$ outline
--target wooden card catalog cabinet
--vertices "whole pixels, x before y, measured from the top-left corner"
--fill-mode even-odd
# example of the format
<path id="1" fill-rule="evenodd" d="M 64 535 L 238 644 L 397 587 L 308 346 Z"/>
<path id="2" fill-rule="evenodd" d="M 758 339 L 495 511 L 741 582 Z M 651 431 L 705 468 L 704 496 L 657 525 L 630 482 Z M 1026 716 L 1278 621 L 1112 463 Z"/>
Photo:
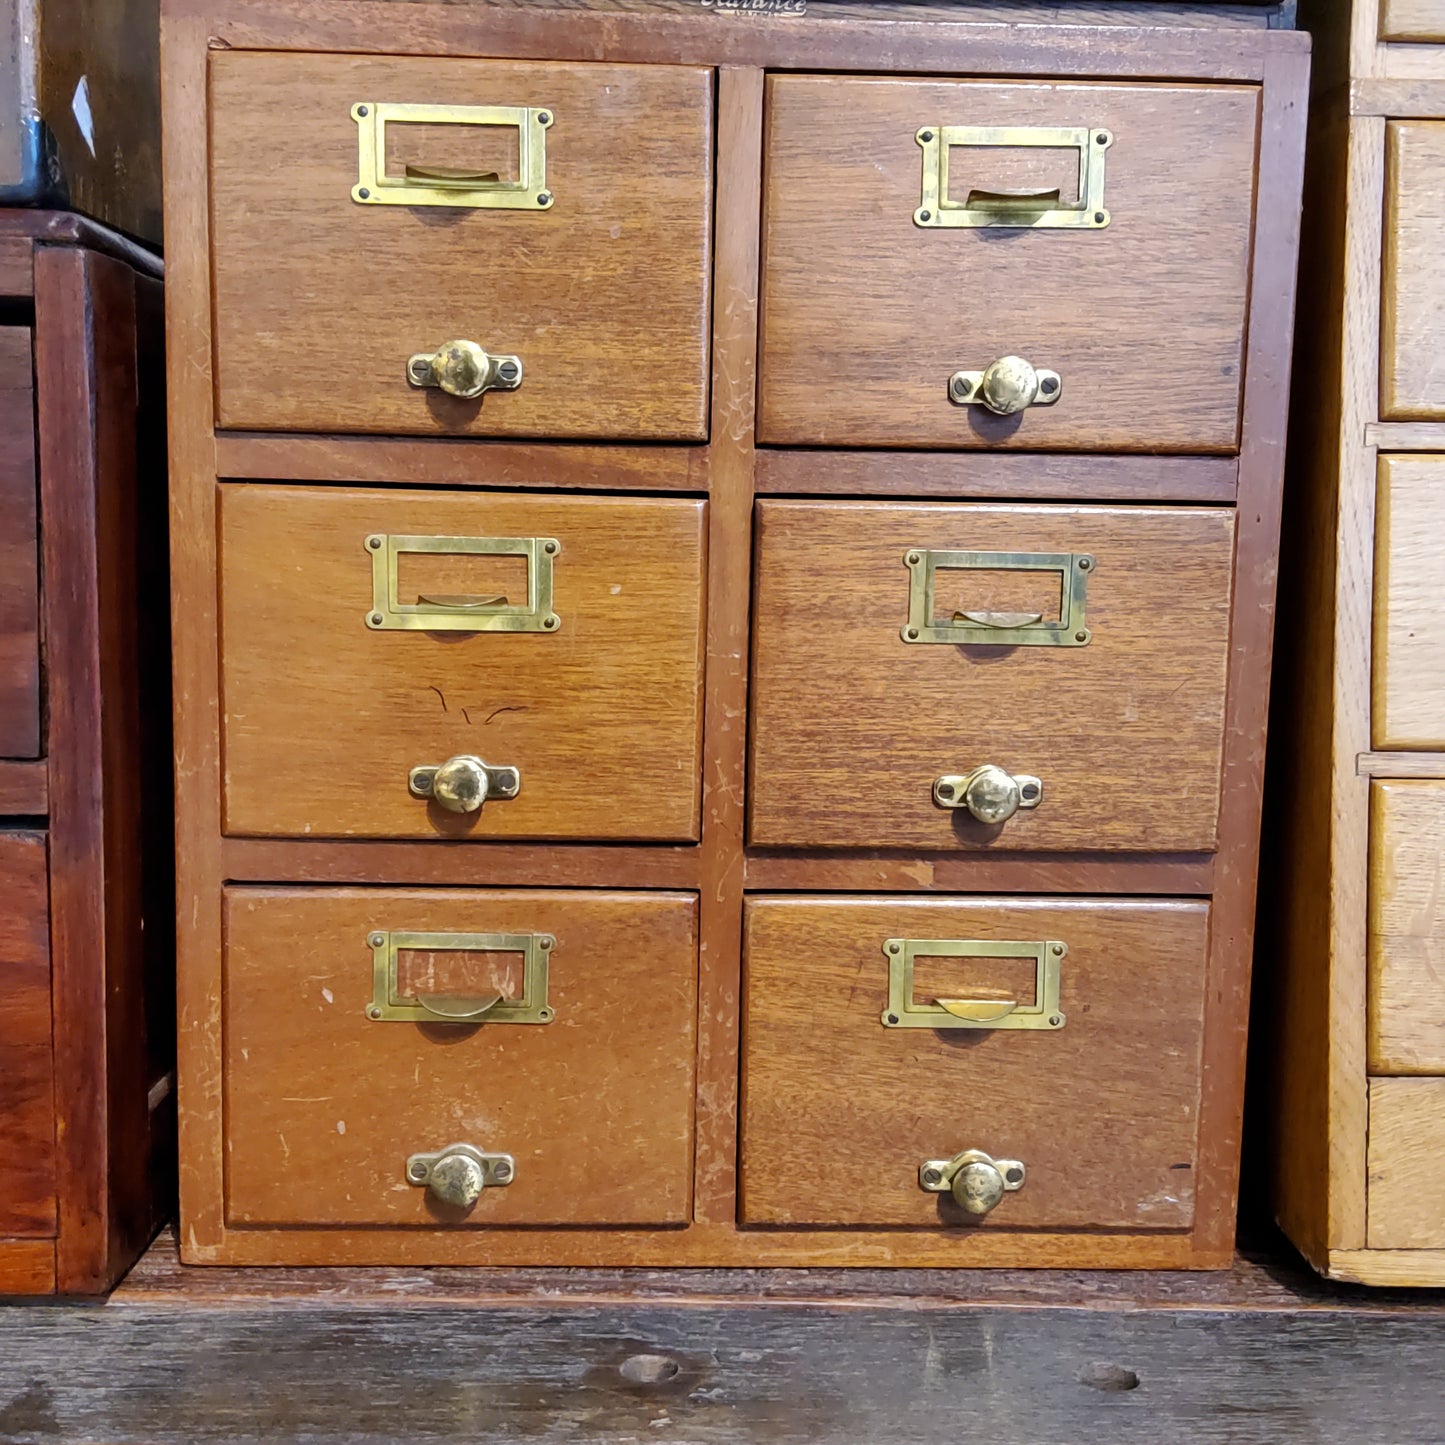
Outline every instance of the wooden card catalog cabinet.
<path id="1" fill-rule="evenodd" d="M 568 9 L 419 4 L 371 18 L 362 55 L 349 9 L 176 6 L 168 22 L 173 501 L 180 788 L 182 1249 L 192 1263 L 1221 1266 L 1231 1253 L 1306 73 L 1305 41 L 1233 13 L 1148 32 L 1122 25 L 1049 29 L 904 19 L 886 7 L 784 18 L 633 4 Z"/>

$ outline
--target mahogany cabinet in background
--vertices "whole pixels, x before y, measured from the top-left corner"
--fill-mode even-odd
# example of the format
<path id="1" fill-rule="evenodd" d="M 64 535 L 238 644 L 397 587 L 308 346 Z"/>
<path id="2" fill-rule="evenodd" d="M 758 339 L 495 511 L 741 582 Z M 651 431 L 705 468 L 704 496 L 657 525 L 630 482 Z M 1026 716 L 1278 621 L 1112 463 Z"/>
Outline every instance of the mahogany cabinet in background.
<path id="1" fill-rule="evenodd" d="M 114 1284 L 149 1241 L 169 1208 L 174 1141 L 169 725 L 165 480 L 159 263 L 144 251 L 73 215 L 0 211 L 0 1116 L 0 1293 L 100 1293 Z"/>

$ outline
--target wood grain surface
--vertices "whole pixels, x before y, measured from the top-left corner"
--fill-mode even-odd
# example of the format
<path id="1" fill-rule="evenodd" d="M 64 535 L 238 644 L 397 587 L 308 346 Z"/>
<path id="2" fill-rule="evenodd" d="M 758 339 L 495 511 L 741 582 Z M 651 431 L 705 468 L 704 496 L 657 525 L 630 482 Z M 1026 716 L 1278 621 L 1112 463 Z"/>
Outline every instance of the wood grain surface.
<path id="1" fill-rule="evenodd" d="M 696 1005 L 696 900 L 679 894 L 232 889 L 226 892 L 225 1030 L 228 1214 L 233 1225 L 405 1225 L 439 1230 L 550 1225 L 682 1224 L 690 1214 Z M 367 1019 L 373 994 L 371 929 L 450 933 L 551 933 L 546 1000 L 557 1016 L 546 1025 L 437 1026 Z M 516 1179 L 506 1188 L 487 1189 L 470 1215 L 448 1210 L 403 1178 L 407 1156 L 461 1142 L 516 1157 Z M 477 965 L 451 957 L 430 961 L 438 988 L 466 989 Z"/>
<path id="2" fill-rule="evenodd" d="M 51 984 L 46 840 L 41 834 L 0 831 L 0 1115 L 6 1122 L 0 1133 L 0 1236 L 54 1236 L 57 1224 L 54 1102 L 51 1033 Z"/>
<path id="3" fill-rule="evenodd" d="M 1203 901 L 1075 899 L 934 899 L 754 897 L 746 914 L 741 1220 L 747 1225 L 880 1225 L 960 1231 L 1021 1228 L 1180 1229 L 1193 1221 L 1208 907 Z M 1062 940 L 1060 1006 L 1067 1022 L 1057 1030 L 902 1030 L 883 1027 L 889 973 L 883 943 L 896 938 Z M 1024 1162 L 1027 1182 L 980 1222 L 918 1185 L 918 1165 L 966 1149 Z M 914 996 L 1034 998 L 1033 977 L 1021 978 L 1017 960 L 919 960 Z"/>
<path id="4" fill-rule="evenodd" d="M 1441 996 L 1445 978 L 1445 823 L 1445 783 L 1432 781 L 1377 781 L 1372 785 L 1371 862 L 1369 901 L 1369 1067 L 1372 1074 L 1445 1074 L 1445 1003 Z"/>
<path id="5" fill-rule="evenodd" d="M 1439 1437 L 1439 1378 L 1445 1362 L 1437 1311 L 1420 1296 L 1361 1298 L 1362 1291 L 1311 1287 L 1290 1271 L 1288 1289 L 1266 1288 L 1258 1309 L 1209 1299 L 1211 1279 L 1171 1277 L 1153 1301 L 1134 1294 L 1082 1309 L 1078 1275 L 1041 1291 L 1021 1276 L 1022 1299 L 992 1299 L 974 1273 L 925 1276 L 903 1297 L 798 1298 L 798 1275 L 702 1276 L 711 1298 L 601 1295 L 590 1271 L 591 1298 L 559 1298 L 568 1275 L 531 1276 L 529 1296 L 476 1301 L 431 1298 L 426 1279 L 358 1306 L 328 1273 L 271 1300 L 252 1292 L 284 1271 L 254 1271 L 240 1296 L 194 1301 L 125 1290 L 111 1305 L 0 1312 L 2 1427 L 17 1440 L 63 1439 L 76 1445 L 287 1445 L 392 1445 L 402 1416 L 409 1439 L 428 1442 L 481 1437 L 553 1442 L 661 1439 L 686 1445 L 908 1445 L 937 1431 L 939 1418 L 961 1419 L 989 1438 L 1061 1445 L 1093 1440 L 1142 1445 L 1178 1438 L 1194 1445 L 1358 1445 L 1387 1433 L 1391 1445 L 1435 1445 Z M 1273 1263 L 1255 1267 L 1272 1282 L 1282 1271 Z"/>
<path id="6" fill-rule="evenodd" d="M 1106 456 L 994 452 L 826 451 L 765 448 L 757 452 L 755 488 L 758 494 L 805 495 L 1030 499 L 1234 503 L 1237 490 L 1238 462 L 1226 457 Z"/>
<path id="7" fill-rule="evenodd" d="M 705 505 L 700 501 L 237 486 L 223 486 L 220 525 L 227 832 L 255 836 L 691 840 L 698 830 Z M 553 611 L 562 619 L 556 633 L 373 632 L 365 623 L 372 601 L 372 560 L 364 541 L 369 534 L 555 538 Z M 521 793 L 464 816 L 410 796 L 408 771 L 463 753 L 521 770 Z M 520 603 L 526 596 L 525 560 L 414 556 L 398 576 L 406 597 L 501 592 Z M 497 560 L 515 562 L 512 570 L 488 569 Z"/>
<path id="8" fill-rule="evenodd" d="M 35 758 L 41 750 L 38 536 L 33 385 L 30 331 L 24 327 L 0 326 L 0 758 Z"/>
<path id="9" fill-rule="evenodd" d="M 1440 358 L 1445 329 L 1445 286 L 1437 262 L 1437 243 L 1445 218 L 1445 124 L 1429 121 L 1391 121 L 1386 128 L 1386 175 L 1384 237 L 1381 280 L 1380 421 L 1437 420 L 1445 417 L 1445 373 Z"/>
<path id="10" fill-rule="evenodd" d="M 60 1223 L 56 1251 L 57 1288 L 67 1293 L 104 1292 L 148 1243 L 170 1207 L 174 1092 L 152 1092 L 173 1068 L 171 784 L 166 609 L 160 282 L 118 257 L 75 246 L 42 246 L 35 261 L 36 354 L 44 587 L 43 610 L 50 687 L 49 848 Z"/>
<path id="11" fill-rule="evenodd" d="M 1440 506 L 1441 487 L 1445 482 L 1445 456 L 1381 456 L 1376 504 L 1371 742 L 1376 749 L 1445 749 L 1445 639 L 1435 621 L 1445 599 L 1437 563 L 1445 535 L 1445 519 Z"/>
<path id="12" fill-rule="evenodd" d="M 1233 549 L 1233 516 L 1225 510 L 841 503 L 764 501 L 758 504 L 750 841 L 757 846 L 1208 851 L 1216 840 Z M 908 618 L 910 573 L 903 555 L 915 548 L 1094 554 L 1087 585 L 1088 645 L 1079 647 L 908 644 L 899 635 Z M 986 762 L 1043 779 L 1040 805 L 991 828 L 933 803 L 933 781 L 942 774 L 963 774 Z M 1059 573 L 940 572 L 936 609 L 1023 608 L 1059 617 Z"/>
<path id="13" fill-rule="evenodd" d="M 1379 0 L 1379 39 L 1386 41 L 1427 42 L 1439 43 L 1445 40 L 1445 7 L 1437 0 Z"/>
<path id="14" fill-rule="evenodd" d="M 706 436 L 712 117 L 711 79 L 703 69 L 218 53 L 210 59 L 211 153 L 216 389 L 219 425 L 253 429 L 697 440 Z M 546 182 L 556 201 L 546 212 L 360 204 L 350 197 L 358 176 L 358 129 L 350 107 L 363 102 L 547 107 L 555 116 L 546 138 Z M 461 337 L 523 360 L 521 388 L 468 402 L 408 385 L 407 358 Z M 479 138 L 430 126 L 407 161 L 489 169 L 509 162 L 488 150 L 479 159 L 466 149 Z"/>
<path id="15" fill-rule="evenodd" d="M 1023 84 L 783 76 L 769 80 L 759 440 L 814 445 L 1224 452 L 1236 446 L 1253 214 L 1258 91 L 1250 87 Z M 916 226 L 922 163 L 916 132 L 926 126 L 1090 127 L 1110 130 L 1104 202 L 1112 221 L 1103 229 L 938 229 Z M 954 147 L 950 153 L 955 201 L 971 189 L 1059 188 L 1066 204 L 1078 193 L 1078 151 Z M 949 401 L 948 377 L 1013 353 L 1062 374 L 1060 401 L 1007 417 Z"/>
<path id="16" fill-rule="evenodd" d="M 1369 1145 L 1368 1242 L 1370 1249 L 1445 1249 L 1445 1078 L 1373 1078 L 1369 1086 Z"/>

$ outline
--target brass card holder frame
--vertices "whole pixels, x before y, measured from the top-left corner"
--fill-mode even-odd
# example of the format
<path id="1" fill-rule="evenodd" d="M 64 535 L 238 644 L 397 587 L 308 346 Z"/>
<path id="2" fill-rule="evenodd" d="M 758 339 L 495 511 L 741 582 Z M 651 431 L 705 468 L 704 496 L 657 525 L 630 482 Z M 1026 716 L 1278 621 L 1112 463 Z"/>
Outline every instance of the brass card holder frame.
<path id="1" fill-rule="evenodd" d="M 556 940 L 550 935 L 537 933 L 499 934 L 436 933 L 372 930 L 366 937 L 373 954 L 373 1000 L 365 1012 L 369 1020 L 468 1025 L 484 1023 L 548 1024 L 556 1015 L 548 1003 L 548 958 Z M 499 993 L 479 996 L 435 995 L 404 996 L 398 992 L 398 956 L 402 951 L 517 952 L 524 956 L 524 984 L 521 998 L 507 998 Z"/>
<path id="2" fill-rule="evenodd" d="M 351 106 L 351 116 L 358 126 L 358 180 L 350 195 L 359 204 L 495 209 L 547 210 L 555 200 L 546 183 L 546 132 L 553 122 L 553 111 L 544 108 L 361 102 Z M 513 127 L 519 132 L 517 180 L 504 181 L 495 173 L 408 164 L 400 177 L 386 172 L 386 126 L 393 123 Z"/>
<path id="3" fill-rule="evenodd" d="M 1069 949 L 1059 940 L 1022 941 L 1008 940 L 894 938 L 886 940 L 882 947 L 889 969 L 888 1004 L 881 1017 L 885 1028 L 1057 1030 L 1067 1021 L 1059 1007 L 1061 964 Z M 1030 958 L 1036 963 L 1034 1003 L 995 999 L 938 999 L 930 1003 L 914 998 L 914 963 L 917 957 L 941 957 Z"/>
<path id="4" fill-rule="evenodd" d="M 1097 230 L 1107 227 L 1111 217 L 1104 204 L 1105 158 L 1114 138 L 1110 131 L 1089 127 L 1041 127 L 944 126 L 920 128 L 915 138 L 922 150 L 921 201 L 914 215 L 915 224 L 927 228 L 970 228 L 993 227 L 1029 229 L 1074 228 Z M 963 201 L 952 199 L 949 187 L 949 152 L 956 147 L 1076 149 L 1080 155 L 1076 201 L 1062 205 L 1058 190 L 1014 193 L 972 190 Z"/>
<path id="5" fill-rule="evenodd" d="M 910 574 L 908 621 L 900 633 L 907 644 L 1078 647 L 1088 645 L 1092 635 L 1086 623 L 1087 581 L 1097 562 L 1090 554 L 932 550 L 915 547 L 903 555 Z M 941 622 L 934 617 L 936 573 L 940 570 L 1033 571 L 1058 572 L 1062 578 L 1060 620 L 1051 621 L 1036 613 L 975 611 L 956 612 L 952 620 Z"/>
<path id="6" fill-rule="evenodd" d="M 373 600 L 364 620 L 372 630 L 391 630 L 483 632 L 557 632 L 562 622 L 553 609 L 553 562 L 561 549 L 557 539 L 540 537 L 487 538 L 483 537 L 370 534 L 363 543 L 372 563 Z M 522 556 L 527 560 L 527 600 L 517 605 L 504 596 L 421 596 L 415 604 L 400 601 L 398 574 L 399 557 L 404 554 Z"/>

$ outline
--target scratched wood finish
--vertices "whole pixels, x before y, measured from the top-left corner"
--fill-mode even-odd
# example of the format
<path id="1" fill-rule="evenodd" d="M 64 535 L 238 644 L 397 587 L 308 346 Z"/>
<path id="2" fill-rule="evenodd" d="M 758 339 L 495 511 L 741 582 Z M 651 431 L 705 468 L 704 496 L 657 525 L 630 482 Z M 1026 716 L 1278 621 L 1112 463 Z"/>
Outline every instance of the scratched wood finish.
<path id="1" fill-rule="evenodd" d="M 1437 121 L 1391 121 L 1386 128 L 1386 164 L 1384 242 L 1382 262 L 1379 419 L 1384 421 L 1439 420 L 1445 417 L 1445 378 L 1439 359 L 1445 331 L 1445 284 L 1438 265 L 1437 240 L 1445 220 L 1445 125 Z"/>
<path id="2" fill-rule="evenodd" d="M 222 428 L 697 440 L 706 436 L 712 114 L 711 78 L 705 69 L 216 53 L 211 57 L 211 178 L 217 419 Z M 544 212 L 360 204 L 350 197 L 357 180 L 358 128 L 350 107 L 371 102 L 549 107 L 555 118 L 546 138 L 546 180 L 555 204 Z M 409 386 L 406 361 L 456 337 L 523 360 L 520 389 L 468 401 Z M 432 126 L 407 162 L 516 169 L 515 133 L 509 162 L 487 150 L 478 161 L 455 133 Z"/>
<path id="3" fill-rule="evenodd" d="M 0 1112 L 6 1123 L 0 1134 L 0 1236 L 54 1236 L 57 1224 L 54 1083 L 51 1043 L 51 984 L 46 840 L 41 834 L 0 831 Z"/>
<path id="4" fill-rule="evenodd" d="M 1441 488 L 1445 483 L 1445 456 L 1381 456 L 1376 500 L 1371 744 L 1378 749 L 1445 749 L 1445 642 L 1436 623 L 1442 600 L 1438 560 L 1445 533 L 1440 504 Z"/>
<path id="5" fill-rule="evenodd" d="M 694 840 L 698 830 L 705 503 L 700 501 L 314 489 L 237 485 L 222 487 L 220 517 L 226 828 L 239 836 Z M 373 597 L 368 534 L 555 538 L 561 546 L 553 562 L 555 633 L 375 632 L 364 623 Z M 519 796 L 486 803 L 478 813 L 456 816 L 409 794 L 410 768 L 441 763 L 461 753 L 521 770 Z M 421 594 L 468 595 L 499 586 L 517 603 L 526 597 L 525 561 L 506 571 L 487 571 L 488 559 L 413 556 L 398 575 L 409 601 Z"/>
<path id="6" fill-rule="evenodd" d="M 760 846 L 1208 851 L 1216 840 L 1233 554 L 1234 515 L 1227 510 L 784 502 L 759 502 L 754 644 L 750 841 Z M 1087 574 L 1088 645 L 1075 647 L 909 644 L 899 634 L 909 619 L 909 549 L 1093 554 L 1096 566 Z M 939 571 L 935 611 L 1032 607 L 1058 618 L 1061 574 L 999 569 Z M 934 779 L 964 773 L 986 762 L 1043 780 L 1041 803 L 993 827 L 933 803 Z"/>
<path id="7" fill-rule="evenodd" d="M 38 620 L 38 543 L 31 345 L 30 331 L 22 327 L 0 327 L 0 758 L 34 758 L 41 750 L 40 650 Z"/>
<path id="8" fill-rule="evenodd" d="M 1375 781 L 1371 791 L 1371 862 L 1369 896 L 1369 1013 L 1368 1061 L 1371 1074 L 1445 1074 L 1445 1005 L 1440 996 L 1440 979 L 1445 976 L 1445 914 L 1440 905 L 1445 885 L 1445 783 L 1430 781 Z"/>
<path id="9" fill-rule="evenodd" d="M 845 899 L 754 897 L 746 909 L 741 1219 L 746 1225 L 882 1225 L 959 1232 L 1017 1228 L 1186 1229 L 1193 1219 L 1208 906 L 1203 901 L 1074 899 Z M 884 1028 L 889 973 L 883 943 L 896 938 L 1063 941 L 1060 992 L 1063 1027 L 1043 1030 L 909 1030 Z M 1026 1182 L 980 1221 L 972 1221 L 946 1196 L 919 1188 L 919 1164 L 976 1148 L 1026 1165 Z M 959 960 L 929 988 L 919 961 L 914 996 L 930 1000 L 945 985 L 978 997 L 1033 999 L 1033 983 L 996 959 Z"/>
<path id="10" fill-rule="evenodd" d="M 769 79 L 759 440 L 814 445 L 1224 452 L 1236 447 L 1253 213 L 1258 91 L 1251 87 L 1024 84 L 785 76 Z M 1112 131 L 1103 204 L 1113 220 L 1104 229 L 933 229 L 916 225 L 922 161 L 916 132 L 928 126 L 1090 127 Z M 1059 189 L 1066 205 L 1078 194 L 1077 151 L 951 148 L 952 199 L 962 201 L 970 189 Z M 949 401 L 949 377 L 1017 354 L 1063 377 L 1059 402 L 1006 417 Z"/>
<path id="11" fill-rule="evenodd" d="M 229 1218 L 232 1225 L 402 1225 L 438 1231 L 548 1225 L 682 1224 L 690 1210 L 695 1053 L 697 908 L 695 897 L 673 894 L 265 889 L 227 890 L 225 1035 Z M 557 1015 L 550 1024 L 453 1027 L 367 1019 L 373 984 L 369 932 L 376 929 L 447 933 L 550 933 L 556 941 L 548 960 L 547 1004 Z M 407 1156 L 460 1142 L 516 1156 L 516 1179 L 510 1186 L 487 1189 L 469 1215 L 446 1208 L 403 1178 Z"/>
<path id="12" fill-rule="evenodd" d="M 1371 1249 L 1420 1249 L 1445 1251 L 1445 1078 L 1372 1078 L 1369 1085 L 1368 1198 L 1368 1244 Z M 1445 1265 L 1443 1253 L 1437 1271 Z"/>

